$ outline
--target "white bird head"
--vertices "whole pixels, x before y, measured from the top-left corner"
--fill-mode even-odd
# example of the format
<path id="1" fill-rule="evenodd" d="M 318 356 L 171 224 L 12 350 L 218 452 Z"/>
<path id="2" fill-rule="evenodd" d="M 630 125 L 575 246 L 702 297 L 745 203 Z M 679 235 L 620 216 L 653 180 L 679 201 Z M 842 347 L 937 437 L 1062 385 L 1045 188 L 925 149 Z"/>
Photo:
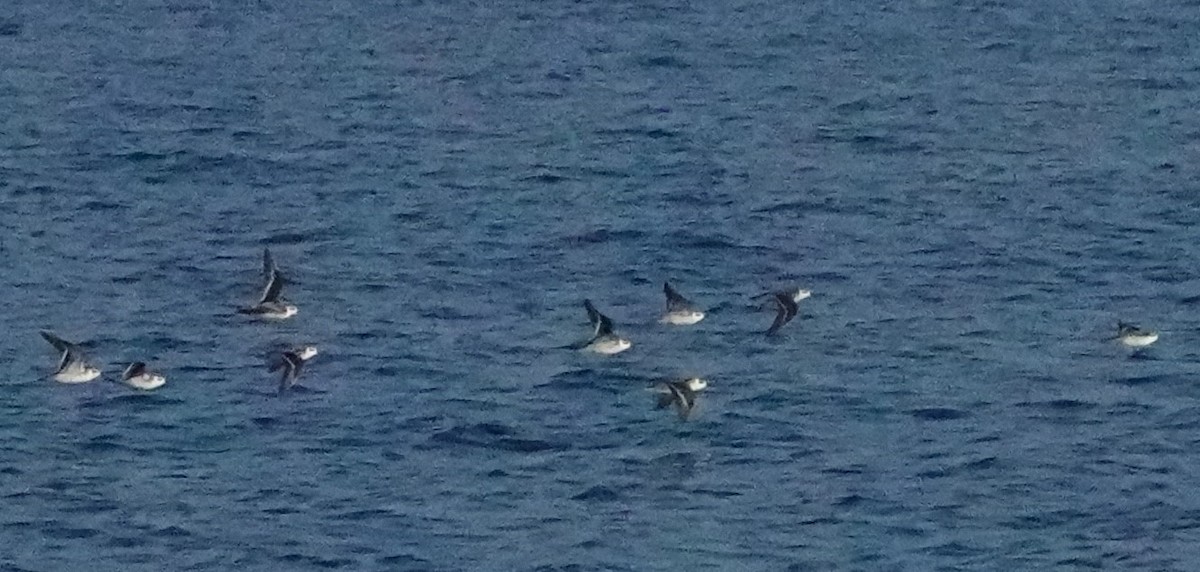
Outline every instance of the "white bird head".
<path id="1" fill-rule="evenodd" d="M 708 387 L 708 382 L 701 378 L 697 377 L 693 377 L 686 380 L 685 382 L 687 387 L 692 391 L 699 391 L 704 389 Z"/>
<path id="2" fill-rule="evenodd" d="M 295 352 L 298 357 L 303 360 L 308 360 L 317 355 L 319 350 L 313 345 L 306 345 L 298 348 Z"/>

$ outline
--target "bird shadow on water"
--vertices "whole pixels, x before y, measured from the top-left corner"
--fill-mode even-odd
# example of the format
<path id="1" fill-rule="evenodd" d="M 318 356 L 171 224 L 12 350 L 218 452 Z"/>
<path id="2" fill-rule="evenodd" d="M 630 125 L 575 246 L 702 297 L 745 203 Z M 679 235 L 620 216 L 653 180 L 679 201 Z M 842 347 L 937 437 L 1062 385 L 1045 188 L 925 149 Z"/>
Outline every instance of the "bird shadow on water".
<path id="1" fill-rule="evenodd" d="M 1129 351 L 1126 360 L 1134 362 L 1147 362 L 1160 361 L 1160 359 L 1156 356 L 1154 352 L 1148 349 L 1138 349 Z"/>

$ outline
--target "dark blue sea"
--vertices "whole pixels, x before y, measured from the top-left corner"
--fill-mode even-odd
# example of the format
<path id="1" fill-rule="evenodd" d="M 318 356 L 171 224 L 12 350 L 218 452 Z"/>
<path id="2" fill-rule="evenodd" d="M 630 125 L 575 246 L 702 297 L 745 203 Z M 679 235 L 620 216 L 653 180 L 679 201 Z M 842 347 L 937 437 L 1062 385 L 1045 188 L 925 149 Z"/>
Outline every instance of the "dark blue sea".
<path id="1" fill-rule="evenodd" d="M 1200 43 L 1200 2 L 1144 2 L 741 0 L 718 2 L 559 0 L 531 2 L 132 0 L 126 2 L 18 0 L 0 8 L 0 571 L 117 570 L 760 571 L 1200 570 Z M 262 248 L 273 251 L 300 315 L 266 323 L 234 313 L 259 295 Z M 83 344 L 105 377 L 81 386 L 50 381 L 58 356 L 37 334 L 43 328 Z M 614 357 L 561 349 L 589 335 L 583 299 L 592 298 L 634 346 Z M 653 382 L 693 374 L 711 382 L 689 421 L 653 407 Z M 264 358 L 277 347 L 302 342 L 320 347 L 294 391 L 278 396 Z M 762 335 L 774 316 L 750 297 L 784 286 L 813 289 L 798 318 L 771 339 Z M 665 279 L 710 312 L 704 322 L 685 328 L 658 325 Z M 169 376 L 165 388 L 145 394 L 119 384 L 121 368 L 140 359 Z M 1161 331 L 1159 343 L 1134 354 L 1111 341 L 1119 319 Z"/>

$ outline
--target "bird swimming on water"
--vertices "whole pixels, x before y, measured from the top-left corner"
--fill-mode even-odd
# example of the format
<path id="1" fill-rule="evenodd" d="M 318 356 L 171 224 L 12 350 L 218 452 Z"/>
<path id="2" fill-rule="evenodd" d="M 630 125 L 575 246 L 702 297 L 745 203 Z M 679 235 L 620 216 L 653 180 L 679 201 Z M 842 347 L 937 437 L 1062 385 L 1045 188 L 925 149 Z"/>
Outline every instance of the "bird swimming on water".
<path id="1" fill-rule="evenodd" d="M 57 382 L 70 384 L 87 382 L 99 377 L 101 373 L 99 369 L 87 363 L 86 356 L 78 345 L 64 340 L 50 332 L 44 330 L 39 332 L 41 336 L 53 346 L 61 355 L 57 368 L 51 377 Z"/>
<path id="2" fill-rule="evenodd" d="M 696 309 L 690 301 L 678 293 L 668 282 L 664 282 L 664 293 L 666 297 L 666 311 L 659 323 L 675 325 L 690 325 L 700 322 L 705 316 L 705 312 Z"/>
<path id="3" fill-rule="evenodd" d="M 239 313 L 270 319 L 281 320 L 295 315 L 299 311 L 296 306 L 288 303 L 281 298 L 282 289 L 285 281 L 275 264 L 269 249 L 264 248 L 263 255 L 263 271 L 266 283 L 263 292 L 257 304 L 253 306 L 238 309 Z"/>

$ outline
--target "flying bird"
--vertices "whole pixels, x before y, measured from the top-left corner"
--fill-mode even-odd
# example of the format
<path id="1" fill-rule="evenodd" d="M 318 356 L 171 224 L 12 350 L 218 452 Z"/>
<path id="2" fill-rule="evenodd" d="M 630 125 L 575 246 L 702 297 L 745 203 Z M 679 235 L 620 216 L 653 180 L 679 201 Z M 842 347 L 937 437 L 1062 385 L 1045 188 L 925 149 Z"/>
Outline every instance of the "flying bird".
<path id="1" fill-rule="evenodd" d="M 100 376 L 100 370 L 88 363 L 85 355 L 78 345 L 62 339 L 48 331 L 42 330 L 39 334 L 60 353 L 60 359 L 56 370 L 52 376 L 58 382 L 71 384 L 88 382 Z"/>
<path id="2" fill-rule="evenodd" d="M 1139 348 L 1148 346 L 1156 342 L 1159 336 L 1157 332 L 1151 330 L 1143 329 L 1135 325 L 1123 322 L 1118 322 L 1118 332 L 1116 338 L 1124 345 L 1131 348 Z"/>
<path id="3" fill-rule="evenodd" d="M 272 360 L 267 369 L 271 372 L 282 370 L 277 392 L 281 394 L 293 387 L 305 363 L 318 353 L 317 348 L 311 345 L 307 345 L 280 353 L 278 359 Z"/>
<path id="4" fill-rule="evenodd" d="M 630 348 L 632 344 L 629 340 L 615 334 L 612 320 L 600 313 L 594 306 L 590 300 L 584 300 L 584 304 L 588 317 L 594 328 L 592 338 L 583 344 L 582 348 L 599 354 L 610 355 L 622 352 Z"/>
<path id="5" fill-rule="evenodd" d="M 777 315 L 769 328 L 766 332 L 766 336 L 773 336 L 786 324 L 792 320 L 798 313 L 797 294 L 792 292 L 783 291 L 779 292 L 771 293 L 761 295 L 758 297 L 771 297 L 776 307 Z"/>
<path id="6" fill-rule="evenodd" d="M 706 313 L 697 309 L 691 302 L 676 291 L 668 282 L 664 282 L 663 290 L 666 297 L 666 312 L 660 320 L 661 323 L 675 325 L 692 325 L 704 319 Z"/>
<path id="7" fill-rule="evenodd" d="M 695 409 L 698 392 L 707 388 L 708 384 L 706 380 L 696 377 L 686 379 L 663 382 L 649 390 L 659 393 L 656 404 L 656 410 L 671 406 L 675 407 L 681 420 L 687 420 Z"/>
<path id="8" fill-rule="evenodd" d="M 288 303 L 280 297 L 285 280 L 276 266 L 269 250 L 264 247 L 263 258 L 263 271 L 266 283 L 263 292 L 258 302 L 254 306 L 237 309 L 239 313 L 270 319 L 282 320 L 295 315 L 299 311 L 296 306 Z"/>
<path id="9" fill-rule="evenodd" d="M 146 390 L 152 390 L 160 387 L 164 385 L 166 381 L 164 376 L 156 372 L 149 370 L 144 362 L 139 361 L 131 364 L 125 369 L 122 375 L 122 380 L 128 385 L 137 389 Z"/>

